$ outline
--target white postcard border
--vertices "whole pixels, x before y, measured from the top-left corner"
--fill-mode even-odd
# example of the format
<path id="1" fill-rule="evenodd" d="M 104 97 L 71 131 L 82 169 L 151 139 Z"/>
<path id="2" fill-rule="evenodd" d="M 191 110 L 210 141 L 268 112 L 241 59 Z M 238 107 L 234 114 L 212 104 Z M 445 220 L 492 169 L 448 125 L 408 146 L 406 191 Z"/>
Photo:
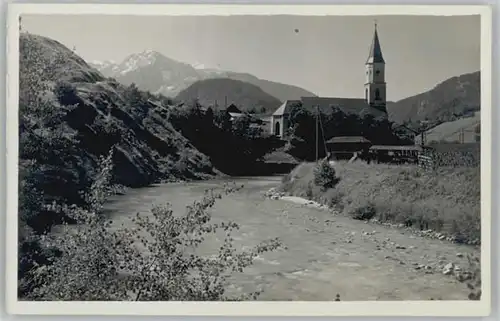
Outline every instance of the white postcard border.
<path id="1" fill-rule="evenodd" d="M 187 315 L 268 316 L 486 316 L 491 312 L 491 264 L 491 204 L 492 110 L 491 72 L 492 64 L 492 10 L 490 6 L 476 5 L 212 5 L 191 4 L 187 5 L 171 4 L 23 4 L 8 5 L 7 42 L 7 73 L 6 90 L 7 96 L 6 121 L 7 173 L 6 262 L 7 309 L 10 314 L 83 315 Z M 481 245 L 482 297 L 481 301 L 432 301 L 364 302 L 206 302 L 156 302 L 152 303 L 140 302 L 35 302 L 17 301 L 17 228 L 18 194 L 18 126 L 19 40 L 19 22 L 18 17 L 22 14 L 78 14 L 123 15 L 340 15 L 434 15 L 443 16 L 481 14 L 481 206 Z"/>

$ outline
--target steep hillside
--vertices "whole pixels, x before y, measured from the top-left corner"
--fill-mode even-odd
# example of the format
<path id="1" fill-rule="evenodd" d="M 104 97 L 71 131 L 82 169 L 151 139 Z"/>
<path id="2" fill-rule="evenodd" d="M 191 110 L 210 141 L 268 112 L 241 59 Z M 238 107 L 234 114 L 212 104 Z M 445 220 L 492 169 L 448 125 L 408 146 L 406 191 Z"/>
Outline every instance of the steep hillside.
<path id="1" fill-rule="evenodd" d="M 474 112 L 480 110 L 480 71 L 472 73 L 466 74 L 448 79 L 428 91 L 387 105 L 388 114 L 390 119 L 397 122 L 402 123 L 406 121 L 415 121 L 428 119 L 432 122 L 442 122 L 451 121 Z"/>
<path id="2" fill-rule="evenodd" d="M 150 50 L 128 56 L 122 63 L 104 62 L 95 61 L 90 64 L 101 72 L 106 76 L 114 78 L 121 83 L 128 85 L 134 82 L 140 89 L 162 94 L 168 97 L 174 97 L 195 82 L 200 80 L 218 78 L 227 78 L 247 82 L 259 87 L 268 94 L 277 98 L 283 101 L 289 99 L 298 99 L 303 96 L 315 96 L 315 94 L 299 87 L 261 79 L 250 74 L 227 71 L 216 69 L 205 68 L 204 66 L 194 66 L 171 59 L 166 57 L 160 53 Z"/>
<path id="3" fill-rule="evenodd" d="M 196 98 L 200 104 L 205 106 L 214 105 L 217 100 L 218 106 L 223 106 L 227 96 L 227 103 L 236 105 L 241 111 L 249 111 L 253 109 L 257 112 L 270 111 L 274 111 L 280 106 L 281 102 L 276 98 L 268 94 L 258 87 L 248 83 L 236 80 L 228 79 L 209 79 L 198 81 L 179 93 L 176 99 L 187 103 L 193 102 Z"/>
<path id="4" fill-rule="evenodd" d="M 40 167 L 39 177 L 44 181 L 43 186 L 54 186 L 49 189 L 42 189 L 48 194 L 76 201 L 81 191 L 95 172 L 99 157 L 113 150 L 114 182 L 127 186 L 144 186 L 162 179 L 181 178 L 195 178 L 215 173 L 208 158 L 196 149 L 148 104 L 148 97 L 134 87 L 126 87 L 114 81 L 106 79 L 82 59 L 58 42 L 41 36 L 21 34 L 20 42 L 20 160 L 35 161 Z"/>

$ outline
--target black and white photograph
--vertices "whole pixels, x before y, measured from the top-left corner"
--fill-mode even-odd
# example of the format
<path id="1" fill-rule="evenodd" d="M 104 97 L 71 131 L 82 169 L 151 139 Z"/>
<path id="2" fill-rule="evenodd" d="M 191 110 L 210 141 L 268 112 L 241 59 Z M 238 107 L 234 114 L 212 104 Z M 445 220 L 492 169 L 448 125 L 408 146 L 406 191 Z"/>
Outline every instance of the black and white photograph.
<path id="1" fill-rule="evenodd" d="M 487 6 L 466 6 L 420 10 L 418 14 L 378 6 L 359 6 L 330 14 L 306 5 L 245 10 L 242 5 L 202 14 L 175 12 L 163 4 L 141 14 L 141 5 L 107 6 L 80 12 L 71 6 L 37 6 L 21 5 L 9 15 L 9 104 L 7 108 L 8 148 L 8 221 L 9 253 L 13 255 L 7 281 L 17 283 L 9 298 L 23 314 L 22 304 L 93 301 L 112 305 L 112 301 L 167 302 L 286 303 L 290 312 L 304 304 L 329 303 L 326 314 L 335 314 L 339 307 L 358 301 L 374 304 L 394 304 L 418 301 L 438 309 L 443 303 L 444 315 L 469 307 L 469 313 L 488 313 L 490 306 L 490 256 L 491 76 L 491 12 Z M 128 306 L 115 306 L 117 315 L 134 308 Z M 84 305 L 72 310 L 68 312 L 92 313 Z M 351 315 L 361 314 L 360 305 L 350 310 Z M 416 317 L 426 309 L 412 306 Z M 312 14 L 300 12 L 311 7 Z"/>

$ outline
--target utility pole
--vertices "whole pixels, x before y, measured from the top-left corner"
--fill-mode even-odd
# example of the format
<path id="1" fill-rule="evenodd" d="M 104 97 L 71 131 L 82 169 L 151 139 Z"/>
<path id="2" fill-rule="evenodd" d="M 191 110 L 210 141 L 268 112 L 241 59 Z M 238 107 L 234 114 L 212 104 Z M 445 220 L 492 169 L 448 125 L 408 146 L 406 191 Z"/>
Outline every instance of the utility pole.
<path id="1" fill-rule="evenodd" d="M 425 131 L 422 131 L 421 134 L 421 145 L 424 146 L 425 144 Z"/>

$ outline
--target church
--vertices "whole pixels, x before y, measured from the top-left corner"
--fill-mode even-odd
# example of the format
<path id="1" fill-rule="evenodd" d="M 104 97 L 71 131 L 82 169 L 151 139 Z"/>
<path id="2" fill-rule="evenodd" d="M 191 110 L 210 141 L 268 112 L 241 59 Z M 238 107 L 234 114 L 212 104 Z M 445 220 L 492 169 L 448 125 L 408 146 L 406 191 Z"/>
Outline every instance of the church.
<path id="1" fill-rule="evenodd" d="M 332 107 L 337 107 L 346 114 L 353 113 L 357 114 L 361 116 L 370 114 L 377 118 L 387 118 L 386 101 L 385 62 L 383 57 L 377 30 L 377 25 L 375 24 L 374 34 L 370 48 L 368 58 L 365 64 L 365 71 L 364 98 L 312 97 L 303 97 L 299 100 L 287 100 L 275 111 L 271 117 L 270 125 L 272 134 L 283 138 L 288 128 L 290 112 L 291 107 L 297 104 L 301 104 L 303 108 L 313 112 L 317 110 L 324 114 L 332 113 Z"/>

